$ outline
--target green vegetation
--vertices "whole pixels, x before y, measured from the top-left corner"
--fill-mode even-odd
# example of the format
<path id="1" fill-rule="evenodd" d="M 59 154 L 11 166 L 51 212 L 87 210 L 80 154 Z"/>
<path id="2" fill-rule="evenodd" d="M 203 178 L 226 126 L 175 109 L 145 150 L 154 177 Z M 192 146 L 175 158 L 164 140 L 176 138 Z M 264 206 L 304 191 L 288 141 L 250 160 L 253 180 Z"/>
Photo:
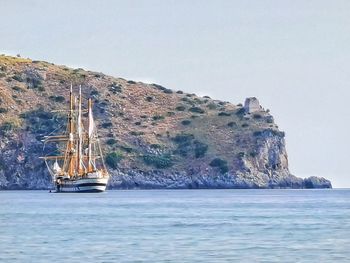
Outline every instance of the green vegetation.
<path id="1" fill-rule="evenodd" d="M 171 94 L 174 92 L 170 89 L 164 89 L 163 92 L 167 94 Z"/>
<path id="2" fill-rule="evenodd" d="M 191 107 L 189 110 L 190 112 L 203 114 L 205 112 L 202 108 L 198 107 Z"/>
<path id="3" fill-rule="evenodd" d="M 119 163 L 123 158 L 123 154 L 120 152 L 110 152 L 112 153 L 108 153 L 105 159 L 107 165 L 111 167 L 112 169 L 116 169 L 117 168 Z"/>
<path id="4" fill-rule="evenodd" d="M 239 108 L 236 112 L 235 114 L 238 116 L 242 117 L 245 113 L 245 109 L 242 107 L 243 108 Z"/>
<path id="5" fill-rule="evenodd" d="M 144 132 L 140 131 L 132 131 L 131 130 L 130 135 L 137 136 L 144 135 Z"/>
<path id="6" fill-rule="evenodd" d="M 217 107 L 218 106 L 214 103 L 211 103 L 207 105 L 207 109 L 208 108 L 211 110 L 215 110 Z"/>
<path id="7" fill-rule="evenodd" d="M 168 154 L 159 155 L 155 155 L 147 154 L 148 155 L 144 155 L 143 158 L 144 162 L 148 165 L 153 166 L 159 169 L 169 168 L 169 167 L 173 166 L 173 162 L 171 156 Z"/>
<path id="8" fill-rule="evenodd" d="M 146 101 L 151 102 L 153 101 L 153 97 L 151 96 L 147 96 L 145 99 Z"/>
<path id="9" fill-rule="evenodd" d="M 122 87 L 116 83 L 114 82 L 108 86 L 109 91 L 113 93 L 113 94 L 122 93 Z"/>
<path id="10" fill-rule="evenodd" d="M 56 102 L 61 103 L 65 101 L 65 98 L 62 96 L 57 96 L 53 95 L 48 98 Z"/>
<path id="11" fill-rule="evenodd" d="M 219 111 L 218 116 L 231 116 L 231 113 L 225 112 L 220 112 Z"/>
<path id="12" fill-rule="evenodd" d="M 13 86 L 12 89 L 18 92 L 22 92 L 25 91 L 25 90 L 18 86 Z"/>
<path id="13" fill-rule="evenodd" d="M 253 113 L 253 118 L 259 120 L 257 119 L 262 119 L 262 115 L 257 113 L 255 113 L 254 115 Z"/>
<path id="14" fill-rule="evenodd" d="M 105 122 L 104 124 L 103 122 L 101 126 L 104 128 L 111 128 L 113 126 L 111 122 Z"/>
<path id="15" fill-rule="evenodd" d="M 163 120 L 165 117 L 161 115 L 156 115 L 151 118 L 156 121 L 159 120 Z"/>
<path id="16" fill-rule="evenodd" d="M 109 145 L 113 145 L 117 143 L 117 140 L 113 139 L 115 138 L 111 138 L 109 139 L 105 142 Z"/>
<path id="17" fill-rule="evenodd" d="M 160 149 L 163 147 L 159 144 L 152 144 L 151 143 L 150 148 L 155 149 Z"/>
<path id="18" fill-rule="evenodd" d="M 92 90 L 90 94 L 92 96 L 98 95 L 99 94 L 97 90 Z"/>
<path id="19" fill-rule="evenodd" d="M 19 82 L 23 82 L 24 81 L 21 75 L 17 74 L 15 75 L 11 78 Z"/>
<path id="20" fill-rule="evenodd" d="M 8 109 L 4 108 L 0 108 L 0 113 L 7 113 L 8 111 Z"/>
<path id="21" fill-rule="evenodd" d="M 195 139 L 194 144 L 195 157 L 198 158 L 204 157 L 208 149 L 208 145 L 204 143 L 197 140 L 196 141 Z"/>
<path id="22" fill-rule="evenodd" d="M 229 170 L 227 165 L 227 161 L 219 158 L 216 158 L 212 160 L 209 165 L 212 167 L 217 167 L 219 168 L 221 173 L 224 174 Z"/>
<path id="23" fill-rule="evenodd" d="M 133 152 L 133 148 L 126 146 L 119 146 L 119 148 L 125 152 L 129 153 Z"/>
<path id="24" fill-rule="evenodd" d="M 181 105 L 180 105 L 176 107 L 176 110 L 179 111 L 183 111 L 187 108 L 185 106 Z"/>
<path id="25" fill-rule="evenodd" d="M 232 128 L 233 127 L 237 127 L 237 123 L 235 122 L 229 122 L 227 125 L 227 126 Z"/>
<path id="26" fill-rule="evenodd" d="M 181 123 L 181 124 L 186 126 L 191 124 L 191 121 L 189 120 L 183 120 Z"/>
<path id="27" fill-rule="evenodd" d="M 178 144 L 187 143 L 188 143 L 192 140 L 194 139 L 194 135 L 192 134 L 184 133 L 180 133 L 182 134 L 177 134 L 173 139 L 174 142 Z"/>

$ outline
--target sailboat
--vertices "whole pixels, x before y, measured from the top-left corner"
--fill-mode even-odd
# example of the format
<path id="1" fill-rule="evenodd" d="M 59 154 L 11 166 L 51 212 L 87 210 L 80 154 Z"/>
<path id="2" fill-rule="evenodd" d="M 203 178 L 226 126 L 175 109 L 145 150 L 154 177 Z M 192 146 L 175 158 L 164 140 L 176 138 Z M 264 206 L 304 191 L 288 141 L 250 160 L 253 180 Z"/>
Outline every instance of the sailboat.
<path id="1" fill-rule="evenodd" d="M 84 127 L 83 113 L 87 112 L 82 110 L 82 94 L 80 85 L 78 97 L 73 96 L 72 84 L 70 88 L 69 108 L 67 118 L 66 133 L 59 135 L 54 135 L 44 136 L 43 142 L 44 146 L 48 143 L 54 143 L 62 146 L 59 155 L 48 155 L 41 157 L 46 163 L 48 170 L 51 175 L 57 192 L 101 192 L 105 191 L 109 178 L 109 174 L 105 165 L 93 116 L 92 107 L 92 102 L 91 98 L 88 99 L 87 118 Z"/>

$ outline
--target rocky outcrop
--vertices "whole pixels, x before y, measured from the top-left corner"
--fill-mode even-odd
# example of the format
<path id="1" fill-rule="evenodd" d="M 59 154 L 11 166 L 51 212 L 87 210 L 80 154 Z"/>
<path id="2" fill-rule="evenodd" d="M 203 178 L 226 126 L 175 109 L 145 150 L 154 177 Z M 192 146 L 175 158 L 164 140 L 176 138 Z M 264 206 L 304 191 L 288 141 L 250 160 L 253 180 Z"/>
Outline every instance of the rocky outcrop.
<path id="1" fill-rule="evenodd" d="M 68 91 L 71 81 L 75 86 L 82 85 L 84 97 L 93 97 L 94 111 L 105 156 L 115 159 L 107 163 L 111 176 L 109 189 L 196 188 L 331 188 L 331 183 L 324 178 L 312 177 L 304 179 L 293 176 L 288 169 L 288 158 L 285 145 L 284 133 L 278 129 L 271 114 L 262 107 L 256 98 L 248 98 L 243 106 L 186 93 L 182 91 L 174 91 L 156 84 L 148 84 L 107 76 L 101 73 L 72 69 L 43 62 L 26 59 L 0 56 L 0 189 L 48 189 L 51 185 L 51 178 L 43 161 L 38 157 L 46 153 L 57 153 L 59 145 L 47 145 L 43 152 L 42 136 L 54 132 L 64 131 L 66 118 L 61 111 L 67 107 Z"/>

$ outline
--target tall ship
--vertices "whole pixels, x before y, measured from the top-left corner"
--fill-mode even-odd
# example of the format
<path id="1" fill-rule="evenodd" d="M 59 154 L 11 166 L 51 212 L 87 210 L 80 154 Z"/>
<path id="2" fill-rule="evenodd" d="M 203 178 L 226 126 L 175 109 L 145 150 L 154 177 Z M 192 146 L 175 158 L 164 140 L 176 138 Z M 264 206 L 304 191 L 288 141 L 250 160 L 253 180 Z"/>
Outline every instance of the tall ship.
<path id="1" fill-rule="evenodd" d="M 45 149 L 47 143 L 54 143 L 58 150 L 58 155 L 48 155 L 41 157 L 46 163 L 48 170 L 51 175 L 57 192 L 101 192 L 105 191 L 109 178 L 109 174 L 105 165 L 94 119 L 92 109 L 92 99 L 88 98 L 87 109 L 82 109 L 82 97 L 81 86 L 79 89 L 79 94 L 76 98 L 73 94 L 71 85 L 70 89 L 69 106 L 67 117 L 66 131 L 62 134 L 45 136 L 43 140 Z"/>

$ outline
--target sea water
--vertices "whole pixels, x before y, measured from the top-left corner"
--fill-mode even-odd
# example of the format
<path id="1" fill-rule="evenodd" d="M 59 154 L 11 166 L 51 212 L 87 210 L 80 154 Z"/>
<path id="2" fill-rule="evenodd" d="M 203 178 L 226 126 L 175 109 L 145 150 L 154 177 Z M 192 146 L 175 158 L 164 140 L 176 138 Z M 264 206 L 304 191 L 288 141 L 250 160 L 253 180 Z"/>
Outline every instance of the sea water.
<path id="1" fill-rule="evenodd" d="M 116 190 L 103 193 L 50 193 L 46 191 L 0 191 L 0 262 L 196 262 L 350 262 L 350 190 L 144 190 L 134 190 L 120 191 Z"/>

